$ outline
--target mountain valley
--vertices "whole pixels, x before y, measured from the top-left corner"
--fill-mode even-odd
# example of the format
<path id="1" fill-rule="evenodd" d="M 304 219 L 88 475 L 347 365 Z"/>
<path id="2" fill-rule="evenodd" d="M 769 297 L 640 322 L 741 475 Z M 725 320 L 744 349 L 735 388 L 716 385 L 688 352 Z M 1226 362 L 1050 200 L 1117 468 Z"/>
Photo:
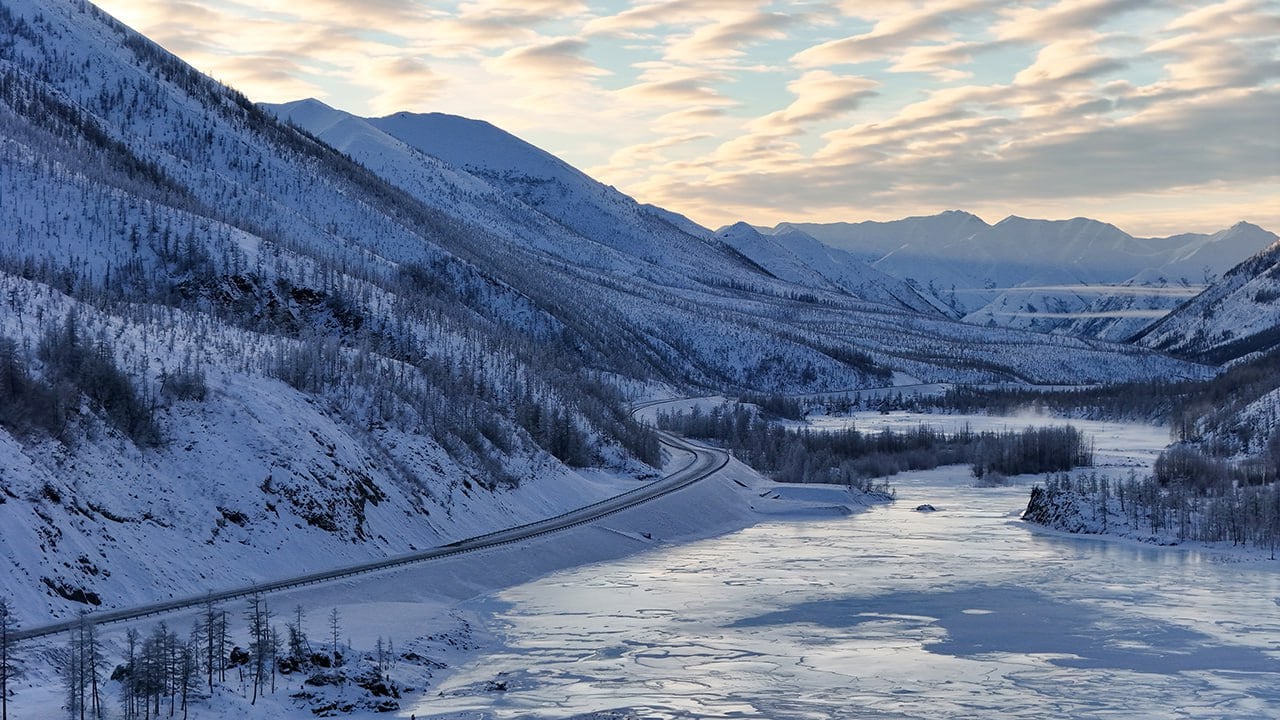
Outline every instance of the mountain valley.
<path id="1" fill-rule="evenodd" d="M 734 224 L 711 230 L 671 210 L 642 203 L 491 123 L 440 113 L 399 112 L 367 119 L 313 99 L 258 105 L 83 0 L 0 0 L 0 594 L 12 622 L 29 627 L 406 556 L 565 514 L 721 462 L 680 493 L 562 529 L 568 551 L 542 536 L 440 564 L 316 591 L 336 604 L 331 655 L 337 664 L 337 606 L 366 581 L 412 606 L 463 600 L 575 564 L 615 558 L 767 522 L 842 517 L 893 501 L 883 476 L 861 467 L 924 470 L 904 480 L 915 496 L 940 476 L 915 448 L 859 465 L 798 452 L 808 409 L 862 400 L 860 424 L 920 400 L 981 397 L 992 414 L 1001 398 L 1035 398 L 1009 411 L 1051 407 L 1079 420 L 1143 423 L 1143 443 L 1170 431 L 1180 457 L 1271 485 L 1280 443 L 1280 237 L 1244 220 L 1218 233 L 1140 239 L 1098 219 L 987 221 L 959 210 L 889 222 Z M 769 445 L 802 479 L 841 478 L 823 484 L 774 482 L 722 447 L 683 446 L 657 431 L 660 406 L 719 419 L 740 398 L 727 434 Z M 44 644 L 33 684 L 51 685 L 63 649 Z M 423 643 L 465 659 L 453 640 L 472 636 L 456 627 Z M 1141 460 L 1111 465 L 1136 472 L 1168 458 L 1145 446 Z M 227 717 L 242 711 L 243 681 L 217 708 Z M 467 626 L 455 609 L 430 608 L 429 618 Z M 944 498 L 968 491 L 948 478 Z M 880 447 L 902 444 L 886 429 Z"/>

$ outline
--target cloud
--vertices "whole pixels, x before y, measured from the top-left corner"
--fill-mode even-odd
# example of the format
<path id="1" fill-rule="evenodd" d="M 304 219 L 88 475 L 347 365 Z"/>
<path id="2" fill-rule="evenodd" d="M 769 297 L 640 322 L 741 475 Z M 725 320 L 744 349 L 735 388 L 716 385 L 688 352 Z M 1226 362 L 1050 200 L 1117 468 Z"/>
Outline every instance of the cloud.
<path id="1" fill-rule="evenodd" d="M 1165 26 L 1167 37 L 1148 46 L 1145 52 L 1150 56 L 1165 59 L 1169 85 L 1184 89 L 1256 87 L 1276 80 L 1280 75 L 1280 12 L 1275 12 L 1273 6 L 1251 0 L 1231 0 L 1186 12 Z"/>
<path id="2" fill-rule="evenodd" d="M 1197 208 L 1215 220 L 1280 218 L 1276 188 L 1280 153 L 1274 118 L 1280 115 L 1280 17 L 1275 0 L 1039 0 L 1033 3 L 966 0 L 628 0 L 610 6 L 578 0 L 456 0 L 447 4 L 389 0 L 262 0 L 101 0 L 104 7 L 256 100 L 289 100 L 308 95 L 363 115 L 405 109 L 446 111 L 490 120 L 642 197 L 706 219 L 881 218 L 954 207 L 1008 214 L 1116 215 L 1118 208 L 1148 208 L 1144 224 L 1176 230 L 1199 224 Z"/>
<path id="3" fill-rule="evenodd" d="M 555 20 L 578 17 L 586 13 L 587 7 L 579 0 L 523 0 L 517 4 L 504 0 L 474 0 L 460 4 L 452 25 L 469 40 L 489 43 L 528 40 L 537 36 L 533 28 L 538 25 Z"/>
<path id="4" fill-rule="evenodd" d="M 433 71 L 425 60 L 413 57 L 389 57 L 373 61 L 372 74 L 379 78 L 379 86 L 385 89 L 373 98 L 371 105 L 372 114 L 384 114 L 404 110 L 425 110 L 431 101 L 438 97 L 448 81 Z"/>
<path id="5" fill-rule="evenodd" d="M 856 109 L 865 100 L 878 94 L 876 89 L 881 83 L 859 76 L 841 76 L 827 70 L 814 70 L 806 73 L 786 86 L 796 97 L 795 101 L 785 109 L 762 117 L 750 124 L 751 129 L 760 132 L 797 132 L 802 124 L 829 120 Z"/>
<path id="6" fill-rule="evenodd" d="M 732 14 L 709 24 L 700 26 L 689 35 L 674 41 L 667 47 L 666 59 L 679 62 L 697 62 L 728 56 L 741 56 L 745 47 L 759 40 L 784 38 L 786 29 L 802 20 L 801 16 L 783 13 L 754 12 L 743 14 Z"/>
<path id="7" fill-rule="evenodd" d="M 584 39 L 570 37 L 545 39 L 535 43 L 510 49 L 490 62 L 490 67 L 510 75 L 537 80 L 564 81 L 574 81 L 609 75 L 610 73 L 587 61 L 582 55 L 588 44 Z"/>
<path id="8" fill-rule="evenodd" d="M 1142 7 L 1155 5 L 1157 0 L 1061 0 L 1046 7 L 1040 7 L 1017 4 L 1012 8 L 1001 11 L 1004 19 L 993 28 L 998 39 L 1051 42 L 1074 33 L 1095 30 L 1123 14 Z"/>
<path id="9" fill-rule="evenodd" d="M 525 24 L 541 22 L 579 15 L 587 11 L 587 6 L 580 0 L 522 0 L 518 3 L 513 3 L 508 0 L 473 0 L 459 4 L 458 16 L 469 21 L 484 21 L 517 24 Z M 403 0 L 384 0 L 388 2 L 403 4 Z M 335 0 L 345 3 L 347 0 Z"/>
<path id="10" fill-rule="evenodd" d="M 708 133 L 691 133 L 686 135 L 668 136 L 656 141 L 625 147 L 615 152 L 610 158 L 609 165 L 615 167 L 625 167 L 666 161 L 665 156 L 662 151 L 671 148 L 715 137 Z"/>
<path id="11" fill-rule="evenodd" d="M 981 41 L 959 41 L 948 43 L 907 47 L 889 68 L 889 72 L 906 73 L 923 73 L 932 75 L 944 82 L 954 81 L 971 77 L 971 72 L 958 69 L 958 67 L 971 64 L 977 55 L 1004 47 L 1006 43 Z"/>
<path id="12" fill-rule="evenodd" d="M 794 55 L 792 61 L 801 68 L 826 67 L 842 64 L 853 64 L 889 58 L 923 41 L 949 41 L 955 36 L 949 26 L 959 18 L 990 7 L 993 3 L 989 0 L 941 0 L 921 5 L 906 3 L 887 3 L 868 6 L 872 9 L 845 6 L 849 12 L 865 18 L 870 11 L 878 21 L 870 32 L 829 41 L 813 46 Z"/>
<path id="13" fill-rule="evenodd" d="M 1219 38 L 1238 35 L 1272 35 L 1280 31 L 1280 15 L 1275 12 L 1275 4 L 1249 0 L 1229 0 L 1197 8 L 1180 16 L 1165 27 L 1168 31 L 1191 31 L 1199 35 Z"/>
<path id="14" fill-rule="evenodd" d="M 1017 74 L 1014 79 L 1015 84 L 1024 85 L 1049 82 L 1064 84 L 1090 80 L 1109 73 L 1113 73 L 1128 67 L 1125 61 L 1098 54 L 1095 49 L 1100 45 L 1101 37 L 1084 34 L 1050 43 L 1041 48 L 1034 63 Z"/>
<path id="15" fill-rule="evenodd" d="M 744 0 L 661 0 L 656 2 L 640 3 L 620 13 L 598 17 L 586 23 L 583 30 L 586 35 L 607 34 L 628 36 L 639 30 L 665 26 L 686 26 L 690 21 L 713 19 L 726 12 L 740 13 L 746 8 L 762 5 L 760 1 Z"/>
<path id="16" fill-rule="evenodd" d="M 714 85 L 726 81 L 727 77 L 721 73 L 704 71 L 662 64 L 657 64 L 644 70 L 639 81 L 616 92 L 618 96 L 634 102 L 653 103 L 673 107 L 688 105 L 705 107 L 735 105 L 735 101 L 716 90 Z"/>
<path id="17" fill-rule="evenodd" d="M 727 113 L 723 107 L 711 106 L 694 106 L 666 113 L 654 119 L 651 125 L 652 129 L 658 132 L 669 133 L 683 133 L 695 126 L 704 126 L 710 122 L 718 121 L 726 117 Z"/>
<path id="18" fill-rule="evenodd" d="M 858 174 L 874 182 L 877 196 L 928 197 L 934 204 L 964 206 L 985 198 L 1055 199 L 1117 196 L 1199 186 L 1227 177 L 1242 183 L 1280 180 L 1275 142 L 1256 132 L 1272 114 L 1278 98 L 1273 91 L 1265 99 L 1242 93 L 1230 101 L 1221 100 L 1175 111 L 1147 113 L 1100 128 L 1067 127 L 1041 135 L 1033 131 L 1022 134 L 995 133 L 993 139 L 990 127 L 967 131 L 968 140 L 987 138 L 977 149 L 966 143 L 971 152 L 949 154 L 946 164 L 913 155 L 910 144 L 892 136 L 886 145 L 873 143 L 860 149 L 882 152 L 884 160 L 858 167 Z M 811 181 L 804 185 L 811 205 L 814 196 L 832 199 L 862 189 L 840 178 L 854 169 L 835 156 L 810 173 Z M 774 193 L 793 186 L 775 177 Z M 775 196 L 773 203 L 787 202 Z"/>
<path id="19" fill-rule="evenodd" d="M 252 88 L 252 98 L 256 101 L 278 102 L 323 94 L 323 88 L 302 79 L 304 68 L 288 55 L 242 55 L 224 59 L 218 63 L 218 71 L 214 76 L 220 81 L 237 88 Z"/>

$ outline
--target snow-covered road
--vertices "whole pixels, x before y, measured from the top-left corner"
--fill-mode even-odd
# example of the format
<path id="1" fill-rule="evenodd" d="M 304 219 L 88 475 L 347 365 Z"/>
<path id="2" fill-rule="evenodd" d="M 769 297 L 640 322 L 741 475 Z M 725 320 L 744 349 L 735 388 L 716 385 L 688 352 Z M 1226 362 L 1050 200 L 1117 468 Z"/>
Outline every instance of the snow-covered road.
<path id="1" fill-rule="evenodd" d="M 590 523 L 671 493 L 711 476 L 729 464 L 729 455 L 725 451 L 688 441 L 675 435 L 659 432 L 659 439 L 669 452 L 688 456 L 688 461 L 661 479 L 610 498 L 547 519 L 454 542 L 424 551 L 214 592 L 134 607 L 90 613 L 83 617 L 90 622 L 102 625 L 160 615 L 201 606 L 210 602 L 223 602 L 258 594 L 262 595 L 403 567 L 514 543 Z M 80 624 L 81 618 L 68 621 L 23 629 L 12 635 L 17 642 L 64 633 Z M 642 407 L 654 407 L 663 403 L 655 402 Z"/>

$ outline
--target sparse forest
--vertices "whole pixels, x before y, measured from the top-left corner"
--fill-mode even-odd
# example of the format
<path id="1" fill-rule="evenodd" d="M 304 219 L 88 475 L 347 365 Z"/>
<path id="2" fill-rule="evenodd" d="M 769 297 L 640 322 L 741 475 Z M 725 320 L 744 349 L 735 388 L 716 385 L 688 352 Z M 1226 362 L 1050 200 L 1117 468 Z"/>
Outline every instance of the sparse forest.
<path id="1" fill-rule="evenodd" d="M 731 406 L 719 405 L 705 412 L 695 407 L 692 412 L 659 415 L 658 426 L 691 437 L 717 442 L 732 450 L 742 461 L 779 481 L 843 484 L 867 490 L 874 488 L 871 479 L 888 477 L 903 471 L 929 469 L 944 465 L 969 464 L 974 477 L 996 483 L 1002 475 L 1055 472 L 1094 464 L 1090 439 L 1072 426 L 1029 428 L 1021 431 L 944 433 L 923 425 L 905 432 L 866 433 L 853 429 L 826 432 L 791 428 L 769 421 L 753 404 L 737 403 Z"/>
<path id="2" fill-rule="evenodd" d="M 1160 543 L 1189 541 L 1228 542 L 1235 546 L 1249 546 L 1265 550 L 1273 560 L 1280 538 L 1280 484 L 1245 485 L 1228 478 L 1197 475 L 1161 479 L 1158 475 L 1139 476 L 1135 473 L 1124 479 L 1113 480 L 1093 474 L 1064 474 L 1054 476 L 1033 489 L 1024 517 L 1028 521 L 1077 533 L 1116 533 Z"/>
<path id="3" fill-rule="evenodd" d="M 992 389 L 956 386 L 940 397 L 918 397 L 910 401 L 916 408 L 964 412 L 984 412 L 1003 415 L 1032 410 L 1065 417 L 1078 417 L 1103 420 L 1149 422 L 1170 426 L 1173 440 L 1180 442 L 1206 441 L 1208 452 L 1218 456 L 1247 452 L 1270 440 L 1257 434 L 1260 428 L 1240 421 L 1241 411 L 1264 396 L 1280 388 L 1280 351 L 1273 351 L 1229 367 L 1218 377 L 1201 381 L 1118 383 L 1077 389 L 1046 391 L 1020 388 Z"/>
<path id="4" fill-rule="evenodd" d="M 328 613 L 323 644 L 313 645 L 305 625 L 303 607 L 295 607 L 283 629 L 262 595 L 253 595 L 244 602 L 242 634 L 233 625 L 231 612 L 217 603 L 208 603 L 185 636 L 161 620 L 145 634 L 131 628 L 126 633 L 120 658 L 109 657 L 91 616 L 85 615 L 69 633 L 67 643 L 55 651 L 53 661 L 61 676 L 68 720 L 119 716 L 125 720 L 188 717 L 192 706 L 209 699 L 215 692 L 234 692 L 255 705 L 263 695 L 275 694 L 287 683 L 304 687 L 291 693 L 294 698 L 312 706 L 313 711 L 323 716 L 341 707 L 382 712 L 397 710 L 402 688 L 385 674 L 399 659 L 393 638 L 378 638 L 374 647 L 360 652 L 341 640 L 342 627 L 336 607 Z M 4 599 L 0 598 L 0 692 L 1 720 L 6 720 L 10 682 L 18 677 L 17 644 L 8 636 L 16 630 Z M 342 703 L 331 703 L 322 691 L 326 687 L 347 685 L 353 689 Z M 118 715 L 110 708 L 118 705 Z"/>

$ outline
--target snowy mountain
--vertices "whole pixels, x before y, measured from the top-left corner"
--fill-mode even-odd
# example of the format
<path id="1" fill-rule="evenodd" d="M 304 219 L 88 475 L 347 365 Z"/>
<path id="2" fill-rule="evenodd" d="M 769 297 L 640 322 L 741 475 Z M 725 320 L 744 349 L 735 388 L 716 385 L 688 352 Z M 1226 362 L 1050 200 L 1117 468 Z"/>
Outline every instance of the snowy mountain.
<path id="1" fill-rule="evenodd" d="M 1114 352 L 1115 347 L 1053 341 L 1047 356 L 1042 335 L 982 331 L 942 320 L 918 294 L 901 283 L 808 240 L 777 252 L 794 258 L 793 267 L 820 252 L 849 263 L 848 270 L 829 260 L 824 272 L 807 272 L 803 277 L 820 285 L 796 284 L 797 276 L 759 264 L 770 259 L 728 235 L 717 237 L 673 213 L 639 205 L 540 150 L 488 124 L 449 116 L 400 114 L 380 119 L 361 119 L 311 100 L 269 107 L 273 113 L 319 137 L 442 214 L 480 230 L 496 246 L 455 245 L 451 250 L 490 267 L 508 257 L 522 257 L 502 277 L 534 298 L 554 287 L 574 286 L 576 295 L 600 293 L 571 324 L 593 322 L 589 335 L 608 337 L 607 347 L 627 348 L 629 344 L 618 332 L 636 326 L 639 337 L 663 337 L 664 365 L 681 367 L 675 382 L 695 378 L 705 386 L 779 387 L 800 382 L 838 386 L 840 374 L 889 367 L 921 377 L 1047 377 L 1075 364 L 1051 359 L 1060 353 Z M 570 273 L 563 280 L 522 278 L 534 267 L 546 273 Z M 789 359 L 795 342 L 821 352 Z M 628 213 L 643 217 L 639 230 L 626 224 Z M 528 192 L 530 186 L 560 188 L 553 194 Z M 1079 366 L 1089 373 L 1098 368 L 1094 359 L 1084 359 Z M 611 231 L 596 235 L 600 218 L 606 218 Z M 481 146 L 474 159 L 456 148 Z M 844 382 L 863 382 L 846 374 Z"/>
<path id="2" fill-rule="evenodd" d="M 1096 338 L 1118 342 L 1127 342 L 1153 323 L 1200 291 L 1199 287 L 1182 281 L 1171 283 L 1165 274 L 1156 270 L 1146 270 L 1118 285 L 1099 286 L 1093 300 L 1084 310 L 1072 312 L 1076 319 L 1060 331 L 1070 335 Z"/>
<path id="3" fill-rule="evenodd" d="M 977 216 L 963 211 L 953 210 L 930 216 L 917 216 L 889 222 L 868 221 L 856 223 L 781 223 L 769 232 L 776 234 L 789 230 L 799 230 L 827 245 L 843 249 L 868 262 L 875 262 L 901 250 L 929 257 L 935 249 L 950 248 L 988 229 L 987 223 Z"/>
<path id="4" fill-rule="evenodd" d="M 850 253 L 824 245 L 804 232 L 794 228 L 787 228 L 773 235 L 764 235 L 744 222 L 717 231 L 716 237 L 780 279 L 806 287 L 827 289 L 896 308 L 928 314 L 942 314 L 928 299 L 913 287 L 872 267 Z"/>
<path id="5" fill-rule="evenodd" d="M 798 261 L 827 264 L 819 290 L 781 278 L 677 215 L 642 206 L 489 125 L 436 115 L 363 120 L 310 101 L 266 111 L 80 0 L 5 0 L 0 6 L 0 421 L 0 575 L 26 621 L 71 616 L 87 605 L 118 606 L 392 554 L 556 513 L 632 485 L 660 460 L 655 438 L 625 412 L 626 399 L 671 392 L 812 391 L 883 384 L 894 370 L 928 381 L 1075 382 L 1208 375 L 1209 368 L 1139 348 L 951 322 L 872 273 L 840 275 L 838 256 L 815 257 L 812 243 L 796 236 L 787 248 Z"/>
<path id="6" fill-rule="evenodd" d="M 489 184 L 579 234 L 649 262 L 666 266 L 696 268 L 710 258 L 720 265 L 716 272 L 723 273 L 741 259 L 708 250 L 705 238 L 691 235 L 685 228 L 612 188 L 600 183 L 548 153 L 488 123 L 439 113 L 417 114 L 402 112 L 367 121 L 374 127 L 424 153 L 486 180 Z"/>
<path id="7" fill-rule="evenodd" d="M 1268 351 L 1280 345 L 1280 239 L 1271 246 L 1228 271 L 1220 280 L 1152 326 L 1137 339 L 1138 344 L 1216 363 L 1227 362 L 1253 353 Z"/>
<path id="8" fill-rule="evenodd" d="M 951 211 L 936 216 L 909 218 L 887 223 L 781 224 L 769 232 L 777 237 L 798 229 L 830 246 L 845 250 L 885 273 L 905 281 L 949 307 L 967 322 L 1120 341 L 1128 339 L 1238 262 L 1270 244 L 1276 236 L 1246 222 L 1212 235 L 1186 234 L 1163 238 L 1135 238 L 1111 225 L 1083 218 L 1061 221 L 1031 220 L 1014 216 L 991 226 L 967 212 Z"/>

